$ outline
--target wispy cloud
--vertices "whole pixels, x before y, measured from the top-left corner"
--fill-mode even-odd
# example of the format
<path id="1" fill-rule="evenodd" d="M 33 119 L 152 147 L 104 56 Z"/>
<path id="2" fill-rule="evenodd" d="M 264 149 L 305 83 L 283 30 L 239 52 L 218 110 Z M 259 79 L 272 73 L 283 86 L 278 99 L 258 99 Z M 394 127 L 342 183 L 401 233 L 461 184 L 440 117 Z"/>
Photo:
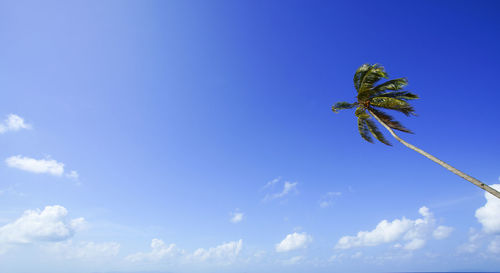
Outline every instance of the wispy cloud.
<path id="1" fill-rule="evenodd" d="M 298 193 L 297 187 L 298 183 L 299 182 L 293 182 L 285 181 L 283 185 L 283 189 L 279 192 L 271 193 L 266 194 L 266 195 L 263 200 L 263 201 L 267 201 L 269 200 L 282 198 L 289 194 L 293 192 Z M 273 188 L 279 181 L 280 183 L 280 178 L 276 178 L 265 185 L 264 188 Z"/>
<path id="2" fill-rule="evenodd" d="M 478 231 L 472 227 L 469 231 L 469 235 L 468 242 L 459 246 L 458 249 L 458 253 L 466 254 L 469 258 L 472 255 L 480 256 L 482 258 L 493 258 L 498 259 L 498 254 L 500 254 L 500 235 L 492 233 L 488 233 L 484 230 Z"/>
<path id="3" fill-rule="evenodd" d="M 278 177 L 266 183 L 266 186 L 265 184 L 263 188 L 262 188 L 263 190 L 268 188 L 271 187 L 277 183 L 281 180 L 281 177 Z"/>
<path id="4" fill-rule="evenodd" d="M 29 172 L 40 174 L 48 174 L 56 176 L 61 176 L 65 174 L 68 178 L 74 179 L 78 179 L 79 176 L 77 171 L 73 170 L 67 173 L 66 174 L 64 168 L 65 164 L 49 158 L 43 159 L 37 159 L 18 155 L 16 156 L 12 156 L 6 159 L 5 162 L 8 167 L 14 168 Z"/>
<path id="5" fill-rule="evenodd" d="M 73 170 L 71 171 L 70 172 L 66 174 L 66 177 L 74 179 L 78 179 L 79 177 L 79 175 L 77 171 Z"/>
<path id="6" fill-rule="evenodd" d="M 167 245 L 161 239 L 154 238 L 150 244 L 151 250 L 150 252 L 141 252 L 129 255 L 125 259 L 130 262 L 153 261 L 159 261 L 170 257 L 171 258 L 184 253 L 184 251 L 178 248 L 177 248 L 175 244 L 171 244 Z"/>
<path id="7" fill-rule="evenodd" d="M 73 242 L 74 241 L 70 240 L 59 242 L 48 245 L 43 249 L 65 259 L 73 259 L 91 261 L 95 262 L 98 261 L 105 261 L 110 258 L 118 255 L 120 248 L 120 244 L 116 242 L 95 242 L 89 241 Z"/>
<path id="8" fill-rule="evenodd" d="M 296 256 L 292 257 L 288 259 L 283 261 L 282 263 L 285 265 L 296 265 L 303 261 L 305 259 L 304 256 Z"/>
<path id="9" fill-rule="evenodd" d="M 336 198 L 340 196 L 341 196 L 341 192 L 328 192 L 320 198 L 319 203 L 320 207 L 322 208 L 326 208 L 331 206 Z"/>
<path id="10" fill-rule="evenodd" d="M 9 114 L 5 120 L 1 123 L 0 124 L 0 134 L 2 134 L 9 131 L 17 131 L 23 129 L 30 129 L 31 125 L 25 123 L 23 118 L 20 117 L 14 114 Z"/>
<path id="11" fill-rule="evenodd" d="M 231 212 L 231 217 L 230 222 L 233 223 L 238 223 L 242 221 L 244 216 L 244 213 L 240 212 L 233 212 L 232 214 Z"/>
<path id="12" fill-rule="evenodd" d="M 242 249 L 242 240 L 229 242 L 213 247 L 207 249 L 203 248 L 199 248 L 190 254 L 184 250 L 179 248 L 174 244 L 165 244 L 162 240 L 154 238 L 151 243 L 151 252 L 141 252 L 129 255 L 124 259 L 130 262 L 144 262 L 142 261 L 156 262 L 169 261 L 173 263 L 195 263 L 206 262 L 220 264 L 229 264 L 235 261 Z"/>

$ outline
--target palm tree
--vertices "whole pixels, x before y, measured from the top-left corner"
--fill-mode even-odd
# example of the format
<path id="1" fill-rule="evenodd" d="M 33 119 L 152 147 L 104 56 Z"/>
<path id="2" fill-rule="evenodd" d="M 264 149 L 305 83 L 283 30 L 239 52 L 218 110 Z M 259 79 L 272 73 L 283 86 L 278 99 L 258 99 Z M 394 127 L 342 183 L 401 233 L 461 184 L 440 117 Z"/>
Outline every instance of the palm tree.
<path id="1" fill-rule="evenodd" d="M 356 107 L 355 114 L 358 119 L 358 127 L 361 137 L 367 141 L 373 143 L 373 139 L 371 135 L 384 144 L 391 146 L 377 127 L 375 123 L 371 118 L 372 116 L 389 131 L 391 135 L 404 145 L 409 148 L 421 154 L 455 174 L 463 178 L 500 199 L 500 192 L 499 192 L 478 180 L 460 171 L 439 159 L 412 145 L 406 142 L 394 133 L 393 129 L 408 133 L 413 133 L 403 126 L 391 116 L 380 110 L 381 108 L 399 111 L 407 116 L 415 115 L 414 108 L 407 102 L 414 99 L 418 99 L 417 95 L 402 89 L 408 84 L 407 78 L 400 78 L 386 81 L 380 84 L 376 85 L 382 78 L 388 79 L 388 75 L 383 66 L 376 64 L 372 65 L 368 64 L 364 64 L 358 68 L 354 76 L 354 85 L 357 91 L 357 102 L 352 103 L 344 102 L 339 102 L 332 106 L 332 111 L 336 113 L 338 110 L 349 109 Z"/>

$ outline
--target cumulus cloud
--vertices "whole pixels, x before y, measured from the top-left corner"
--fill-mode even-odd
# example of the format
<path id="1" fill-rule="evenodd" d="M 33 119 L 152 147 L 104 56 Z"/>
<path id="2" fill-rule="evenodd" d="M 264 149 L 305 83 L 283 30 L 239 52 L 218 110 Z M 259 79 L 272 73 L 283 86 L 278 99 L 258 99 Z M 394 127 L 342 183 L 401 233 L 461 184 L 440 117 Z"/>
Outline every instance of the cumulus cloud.
<path id="1" fill-rule="evenodd" d="M 0 227 L 0 243 L 15 244 L 24 244 L 42 241 L 50 241 L 54 242 L 66 240 L 74 235 L 74 233 L 85 225 L 85 221 L 83 218 L 69 219 L 67 215 L 68 213 L 67 209 L 61 206 L 56 205 L 54 206 L 47 206 L 42 210 L 28 210 L 19 218 L 13 222 Z"/>
<path id="2" fill-rule="evenodd" d="M 84 241 L 76 243 L 70 240 L 62 242 L 58 242 L 48 247 L 47 246 L 47 250 L 57 255 L 66 259 L 93 260 L 100 260 L 105 259 L 110 257 L 114 257 L 118 255 L 120 248 L 120 244 L 115 242 L 103 242 L 101 243 Z"/>
<path id="3" fill-rule="evenodd" d="M 330 207 L 333 203 L 334 200 L 341 195 L 341 192 L 328 192 L 320 198 L 319 203 L 319 204 L 321 208 L 325 208 Z"/>
<path id="4" fill-rule="evenodd" d="M 433 215 L 426 206 L 419 208 L 419 212 L 422 217 L 415 220 L 408 219 L 404 217 L 401 219 L 396 219 L 391 222 L 384 220 L 379 223 L 372 231 L 359 231 L 356 236 L 345 236 L 341 237 L 335 247 L 338 249 L 347 249 L 357 247 L 375 246 L 386 243 L 400 241 L 404 244 L 396 244 L 404 249 L 411 250 L 422 248 L 431 234 L 442 239 L 448 236 L 451 232 L 451 228 L 445 226 L 441 226 L 434 230 L 435 222 Z"/>
<path id="5" fill-rule="evenodd" d="M 500 233 L 500 200 L 489 193 L 485 192 L 484 194 L 486 199 L 486 204 L 475 211 L 475 216 L 482 225 L 484 232 L 489 233 Z M 500 192 L 500 184 L 495 184 L 490 186 Z"/>
<path id="6" fill-rule="evenodd" d="M 233 260 L 237 257 L 240 252 L 242 248 L 242 241 L 241 239 L 238 241 L 233 241 L 226 243 L 207 249 L 199 248 L 192 254 L 191 258 L 196 260 L 203 261 L 211 260 L 212 261 L 229 262 Z"/>
<path id="7" fill-rule="evenodd" d="M 497 257 L 496 255 L 500 253 L 500 230 L 500 200 L 486 191 L 484 194 L 486 201 L 485 205 L 476 210 L 475 215 L 478 221 L 482 226 L 482 230 L 478 231 L 472 228 L 470 229 L 469 234 L 468 242 L 458 247 L 458 252 L 471 254 L 480 252 L 483 256 L 488 254 Z M 500 191 L 500 184 L 494 184 L 490 187 Z"/>
<path id="8" fill-rule="evenodd" d="M 30 129 L 31 125 L 25 123 L 23 118 L 20 117 L 14 114 L 9 114 L 5 120 L 1 123 L 0 124 L 0 134 L 2 134 L 9 131 L 17 131 L 23 129 Z"/>
<path id="9" fill-rule="evenodd" d="M 287 252 L 293 250 L 304 248 L 306 248 L 308 244 L 312 242 L 312 236 L 311 236 L 304 232 L 302 233 L 293 232 L 295 233 L 289 234 L 281 241 L 281 242 L 277 244 L 275 248 L 277 252 Z"/>
<path id="10" fill-rule="evenodd" d="M 57 176 L 61 176 L 64 172 L 64 164 L 52 159 L 35 159 L 21 156 L 20 155 L 10 157 L 5 160 L 7 166 L 30 172 L 37 173 L 46 173 Z"/>
<path id="11" fill-rule="evenodd" d="M 150 245 L 152 251 L 145 253 L 141 252 L 129 255 L 125 259 L 132 262 L 151 261 L 159 261 L 166 258 L 171 257 L 175 257 L 176 255 L 183 254 L 184 251 L 177 248 L 175 244 L 166 245 L 162 240 L 154 238 Z"/>
<path id="12" fill-rule="evenodd" d="M 230 221 L 232 223 L 238 223 L 242 221 L 243 219 L 244 213 L 240 212 L 235 212 L 230 215 L 232 215 Z"/>

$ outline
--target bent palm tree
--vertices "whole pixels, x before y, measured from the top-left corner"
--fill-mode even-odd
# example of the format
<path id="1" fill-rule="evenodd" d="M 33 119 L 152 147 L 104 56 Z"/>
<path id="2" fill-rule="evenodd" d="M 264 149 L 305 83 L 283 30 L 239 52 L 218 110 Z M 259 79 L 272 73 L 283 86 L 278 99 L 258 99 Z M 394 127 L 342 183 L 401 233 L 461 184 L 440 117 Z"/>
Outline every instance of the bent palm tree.
<path id="1" fill-rule="evenodd" d="M 383 78 L 388 79 L 388 76 L 383 66 L 376 64 L 374 65 L 364 64 L 358 68 L 354 76 L 354 85 L 357 91 L 357 102 L 352 103 L 344 102 L 339 102 L 332 106 L 333 113 L 343 109 L 351 109 L 356 107 L 355 114 L 358 119 L 358 127 L 361 137 L 369 142 L 373 143 L 372 135 L 381 142 L 387 145 L 391 145 L 384 137 L 375 124 L 371 119 L 370 114 L 389 131 L 391 135 L 404 145 L 413 150 L 421 154 L 459 176 L 497 197 L 500 198 L 500 192 L 499 192 L 478 180 L 460 171 L 446 163 L 420 149 L 406 142 L 394 133 L 393 129 L 408 133 L 413 133 L 403 126 L 389 115 L 379 110 L 382 108 L 398 111 L 408 116 L 415 115 L 413 107 L 407 101 L 417 99 L 418 95 L 402 90 L 408 83 L 406 78 L 401 78 L 390 80 L 380 84 L 374 85 Z"/>

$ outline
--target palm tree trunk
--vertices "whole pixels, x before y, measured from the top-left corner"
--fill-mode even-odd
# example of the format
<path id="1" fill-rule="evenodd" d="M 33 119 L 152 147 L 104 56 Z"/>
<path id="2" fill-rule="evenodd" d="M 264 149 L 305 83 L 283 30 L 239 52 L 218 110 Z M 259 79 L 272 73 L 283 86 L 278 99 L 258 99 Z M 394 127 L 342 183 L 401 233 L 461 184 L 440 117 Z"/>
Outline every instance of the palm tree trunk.
<path id="1" fill-rule="evenodd" d="M 382 121 L 379 117 L 369 110 L 370 114 L 374 116 L 376 120 L 384 126 L 391 134 L 395 138 L 404 145 L 409 148 L 421 154 L 431 160 L 437 163 L 448 170 L 470 182 L 500 199 L 500 192 L 499 192 L 478 180 L 462 172 L 446 163 L 439 159 L 416 147 L 406 142 L 396 135 L 392 129 Z"/>

